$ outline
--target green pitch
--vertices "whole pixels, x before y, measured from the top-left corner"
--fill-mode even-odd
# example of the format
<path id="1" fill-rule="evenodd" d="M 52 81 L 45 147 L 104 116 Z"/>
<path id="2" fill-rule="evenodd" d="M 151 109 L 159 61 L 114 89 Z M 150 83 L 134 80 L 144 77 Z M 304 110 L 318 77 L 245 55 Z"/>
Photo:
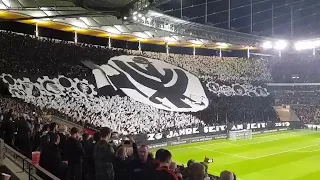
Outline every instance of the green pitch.
<path id="1" fill-rule="evenodd" d="M 228 170 L 234 172 L 239 180 L 320 180 L 320 132 L 304 130 L 298 130 L 296 131 L 292 131 L 259 135 L 254 135 L 252 139 L 247 139 L 234 141 L 228 140 L 221 140 L 184 145 L 172 146 L 167 148 L 173 155 L 173 160 L 179 164 L 186 164 L 189 159 L 193 159 L 199 162 L 203 161 L 205 156 L 211 158 L 215 161 L 209 165 L 209 173 L 217 175 L 224 170 Z"/>

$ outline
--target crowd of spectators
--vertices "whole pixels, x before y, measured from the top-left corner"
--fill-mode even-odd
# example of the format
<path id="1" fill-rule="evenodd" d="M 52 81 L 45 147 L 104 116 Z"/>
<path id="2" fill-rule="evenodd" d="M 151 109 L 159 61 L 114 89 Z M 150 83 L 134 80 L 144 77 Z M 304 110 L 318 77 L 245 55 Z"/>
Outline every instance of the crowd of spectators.
<path id="1" fill-rule="evenodd" d="M 297 85 L 272 86 L 268 89 L 274 93 L 272 93 L 275 101 L 275 105 L 278 106 L 286 105 L 290 105 L 291 109 L 297 116 L 301 121 L 307 124 L 311 123 L 316 124 L 320 123 L 319 114 L 320 92 L 320 87 L 314 84 L 310 85 L 306 84 L 302 85 L 295 84 Z"/>
<path id="2" fill-rule="evenodd" d="M 179 166 L 173 161 L 173 157 L 170 151 L 163 149 L 158 149 L 154 157 L 148 146 L 144 145 L 137 146 L 136 142 L 132 136 L 128 136 L 120 142 L 114 140 L 118 140 L 118 133 L 107 127 L 100 128 L 92 137 L 85 133 L 74 127 L 69 130 L 66 126 L 60 126 L 46 118 L 42 111 L 30 104 L 25 103 L 18 99 L 6 98 L 1 97 L 0 102 L 1 132 L 1 136 L 8 145 L 16 148 L 31 159 L 31 152 L 36 151 L 41 152 L 39 165 L 57 177 L 63 180 L 88 180 L 95 179 L 100 180 L 104 179 L 117 180 L 147 180 L 151 179 L 158 180 L 181 180 L 185 179 L 190 180 L 202 180 L 206 179 L 215 180 L 235 180 L 235 175 L 228 171 L 223 171 L 219 177 L 208 174 L 207 170 L 209 165 L 205 157 L 204 162 L 198 163 L 193 160 L 188 161 L 187 167 Z M 49 178 L 44 174 L 38 171 L 38 175 L 44 179 Z"/>
<path id="3" fill-rule="evenodd" d="M 108 59 L 115 56 L 128 54 L 131 55 L 141 55 L 162 60 L 185 69 L 190 72 L 200 77 L 217 79 L 222 81 L 235 82 L 249 82 L 254 81 L 267 82 L 271 82 L 271 76 L 268 68 L 266 59 L 249 60 L 240 58 L 230 58 L 226 57 L 222 58 L 214 56 L 204 56 L 196 55 L 196 56 L 180 54 L 173 54 L 159 53 L 146 51 L 142 52 L 135 50 L 130 50 L 115 48 L 110 49 L 103 46 L 89 45 L 80 43 L 76 44 L 67 41 L 44 38 L 35 38 L 29 35 L 25 35 L 4 31 L 0 31 L 0 41 L 3 42 L 0 46 L 1 50 L 0 57 L 1 62 L 0 69 L 6 69 L 7 73 L 25 72 L 35 74 L 39 73 L 47 75 L 53 75 L 62 74 L 68 77 L 75 77 L 82 78 L 92 73 L 89 69 L 81 66 L 79 62 L 83 60 L 92 60 L 97 64 L 106 63 Z"/>
<path id="4" fill-rule="evenodd" d="M 313 56 L 311 52 L 306 52 L 296 51 L 298 52 L 284 54 L 280 59 L 274 58 L 271 62 L 270 60 L 269 66 L 273 81 L 279 83 L 320 83 L 320 74 L 318 70 L 320 66 L 319 56 Z"/>
<path id="5" fill-rule="evenodd" d="M 263 59 L 250 60 L 235 58 L 223 58 L 211 56 L 197 56 L 148 52 L 140 52 L 135 50 L 113 49 L 97 46 L 81 44 L 76 44 L 64 41 L 42 38 L 35 38 L 28 35 L 23 35 L 10 32 L 0 32 L 0 40 L 6 44 L 1 47 L 0 59 L 4 62 L 0 64 L 1 68 L 7 73 L 12 73 L 21 72 L 34 74 L 53 75 L 62 74 L 69 77 L 85 78 L 93 73 L 87 68 L 80 65 L 79 61 L 89 59 L 98 64 L 106 63 L 111 57 L 124 54 L 136 55 L 140 55 L 165 61 L 183 68 L 196 75 L 204 80 L 215 80 L 232 83 L 233 82 L 269 82 L 271 78 L 267 65 L 267 61 Z M 133 100 L 125 96 L 108 96 L 89 99 L 77 99 L 70 97 L 63 97 L 54 99 L 24 99 L 28 102 L 33 103 L 41 107 L 52 108 L 66 114 L 74 121 L 80 121 L 89 122 L 97 126 L 107 126 L 117 130 L 122 134 L 157 132 L 173 128 L 182 128 L 210 124 L 223 124 L 234 121 L 239 123 L 245 121 L 256 122 L 254 121 L 276 120 L 275 112 L 271 110 L 271 101 L 267 98 L 240 98 L 210 97 L 210 106 L 207 110 L 196 113 L 185 113 L 169 112 L 155 108 Z"/>
<path id="6" fill-rule="evenodd" d="M 294 105 L 292 106 L 291 106 L 293 111 L 294 111 L 300 120 L 301 121 L 306 124 L 319 124 L 320 122 L 320 106 L 316 105 Z"/>

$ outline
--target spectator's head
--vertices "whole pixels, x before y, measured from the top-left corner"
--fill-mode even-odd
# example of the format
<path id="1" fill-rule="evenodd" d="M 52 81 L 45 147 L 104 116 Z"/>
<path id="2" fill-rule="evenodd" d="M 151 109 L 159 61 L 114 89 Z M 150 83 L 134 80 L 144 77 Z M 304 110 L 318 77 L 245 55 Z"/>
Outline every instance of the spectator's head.
<path id="1" fill-rule="evenodd" d="M 42 132 L 49 131 L 49 129 L 50 129 L 48 124 L 45 124 L 42 128 Z"/>
<path id="2" fill-rule="evenodd" d="M 176 171 L 177 167 L 177 163 L 173 162 L 171 162 L 169 168 L 170 170 L 175 171 Z"/>
<path id="3" fill-rule="evenodd" d="M 168 150 L 164 150 L 160 152 L 159 155 L 159 160 L 158 160 L 160 164 L 160 167 L 163 166 L 169 167 L 171 163 L 172 155 Z"/>
<path id="4" fill-rule="evenodd" d="M 220 177 L 219 180 L 236 180 L 234 178 L 234 174 L 231 172 L 227 171 L 223 171 L 220 173 Z"/>
<path id="5" fill-rule="evenodd" d="M 156 151 L 155 158 L 155 159 L 159 161 L 159 156 L 162 151 L 164 151 L 164 149 L 159 149 Z"/>
<path id="6" fill-rule="evenodd" d="M 95 132 L 93 136 L 93 140 L 94 142 L 98 142 L 101 138 L 101 133 L 99 132 Z"/>
<path id="7" fill-rule="evenodd" d="M 71 133 L 70 131 L 71 137 L 78 139 L 76 138 L 79 138 L 79 132 L 78 128 L 74 127 L 72 128 L 71 129 Z"/>
<path id="8" fill-rule="evenodd" d="M 112 140 L 113 139 L 117 139 L 118 137 L 118 133 L 116 132 L 112 132 L 111 135 Z"/>
<path id="9" fill-rule="evenodd" d="M 68 130 L 68 127 L 65 125 L 61 125 L 59 128 L 59 132 L 65 134 L 67 134 Z"/>
<path id="10" fill-rule="evenodd" d="M 123 160 L 125 160 L 127 158 L 126 149 L 126 148 L 122 146 L 123 147 L 118 148 L 117 152 L 116 150 L 115 156 Z"/>
<path id="11" fill-rule="evenodd" d="M 189 178 L 192 180 L 202 180 L 204 179 L 206 174 L 205 172 L 205 168 L 202 164 L 198 163 L 193 163 L 189 166 L 188 170 Z"/>
<path id="12" fill-rule="evenodd" d="M 89 134 L 87 133 L 83 133 L 82 136 L 82 140 L 89 140 Z"/>
<path id="13" fill-rule="evenodd" d="M 100 131 L 101 135 L 101 139 L 104 140 L 108 141 L 110 138 L 112 130 L 108 127 L 103 127 L 103 129 L 102 127 Z"/>
<path id="14" fill-rule="evenodd" d="M 56 132 L 58 127 L 57 123 L 54 122 L 50 124 L 50 131 L 55 132 Z"/>
<path id="15" fill-rule="evenodd" d="M 144 162 L 146 162 L 148 160 L 149 150 L 148 146 L 144 145 L 141 145 L 138 150 L 139 156 L 140 159 Z"/>

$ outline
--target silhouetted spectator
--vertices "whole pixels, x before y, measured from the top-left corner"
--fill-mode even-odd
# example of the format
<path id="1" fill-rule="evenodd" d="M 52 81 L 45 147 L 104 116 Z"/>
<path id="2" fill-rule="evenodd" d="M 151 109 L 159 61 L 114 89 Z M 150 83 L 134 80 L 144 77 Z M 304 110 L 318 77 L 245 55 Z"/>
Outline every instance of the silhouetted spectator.
<path id="1" fill-rule="evenodd" d="M 85 153 L 79 140 L 79 131 L 77 128 L 73 127 L 71 130 L 71 137 L 68 138 L 66 142 L 66 155 L 68 162 L 68 170 L 69 180 L 82 180 L 82 164 Z"/>
<path id="2" fill-rule="evenodd" d="M 104 179 L 113 180 L 114 178 L 114 170 L 112 162 L 113 162 L 114 156 L 114 150 L 111 144 L 109 144 L 109 140 L 111 135 L 111 129 L 107 127 L 105 127 L 100 130 L 101 135 L 101 140 L 96 143 L 95 147 L 94 152 L 95 170 L 96 180 L 106 180 Z"/>

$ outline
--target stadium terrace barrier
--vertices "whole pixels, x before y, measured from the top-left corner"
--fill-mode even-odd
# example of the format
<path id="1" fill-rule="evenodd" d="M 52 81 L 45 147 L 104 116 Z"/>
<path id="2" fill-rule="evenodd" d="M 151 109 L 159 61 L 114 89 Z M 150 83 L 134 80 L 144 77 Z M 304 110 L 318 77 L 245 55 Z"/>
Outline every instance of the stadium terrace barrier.
<path id="1" fill-rule="evenodd" d="M 22 171 L 17 173 L 22 173 L 24 172 L 28 174 L 28 179 L 31 180 L 61 180 L 55 176 L 38 165 L 33 165 L 32 160 L 31 160 L 27 157 L 23 155 L 11 147 L 4 143 L 3 139 L 0 139 L 0 149 L 1 147 L 0 154 L 0 158 L 2 162 L 4 157 L 9 159 L 20 168 L 21 168 Z"/>
<path id="2" fill-rule="evenodd" d="M 50 115 L 52 121 L 53 121 L 59 124 L 64 125 L 66 125 L 70 130 L 72 127 L 76 127 L 77 128 L 81 131 L 85 133 L 87 133 L 92 136 L 93 136 L 94 132 L 98 131 L 97 130 L 91 127 L 84 127 L 80 125 L 69 121 L 53 115 Z"/>
<path id="3" fill-rule="evenodd" d="M 52 121 L 53 121 L 59 124 L 64 125 L 65 125 L 70 129 L 73 127 L 75 127 L 79 129 L 81 131 L 85 130 L 84 129 L 84 127 L 80 125 L 69 121 L 65 119 L 63 119 L 59 117 L 52 115 L 50 115 Z"/>

